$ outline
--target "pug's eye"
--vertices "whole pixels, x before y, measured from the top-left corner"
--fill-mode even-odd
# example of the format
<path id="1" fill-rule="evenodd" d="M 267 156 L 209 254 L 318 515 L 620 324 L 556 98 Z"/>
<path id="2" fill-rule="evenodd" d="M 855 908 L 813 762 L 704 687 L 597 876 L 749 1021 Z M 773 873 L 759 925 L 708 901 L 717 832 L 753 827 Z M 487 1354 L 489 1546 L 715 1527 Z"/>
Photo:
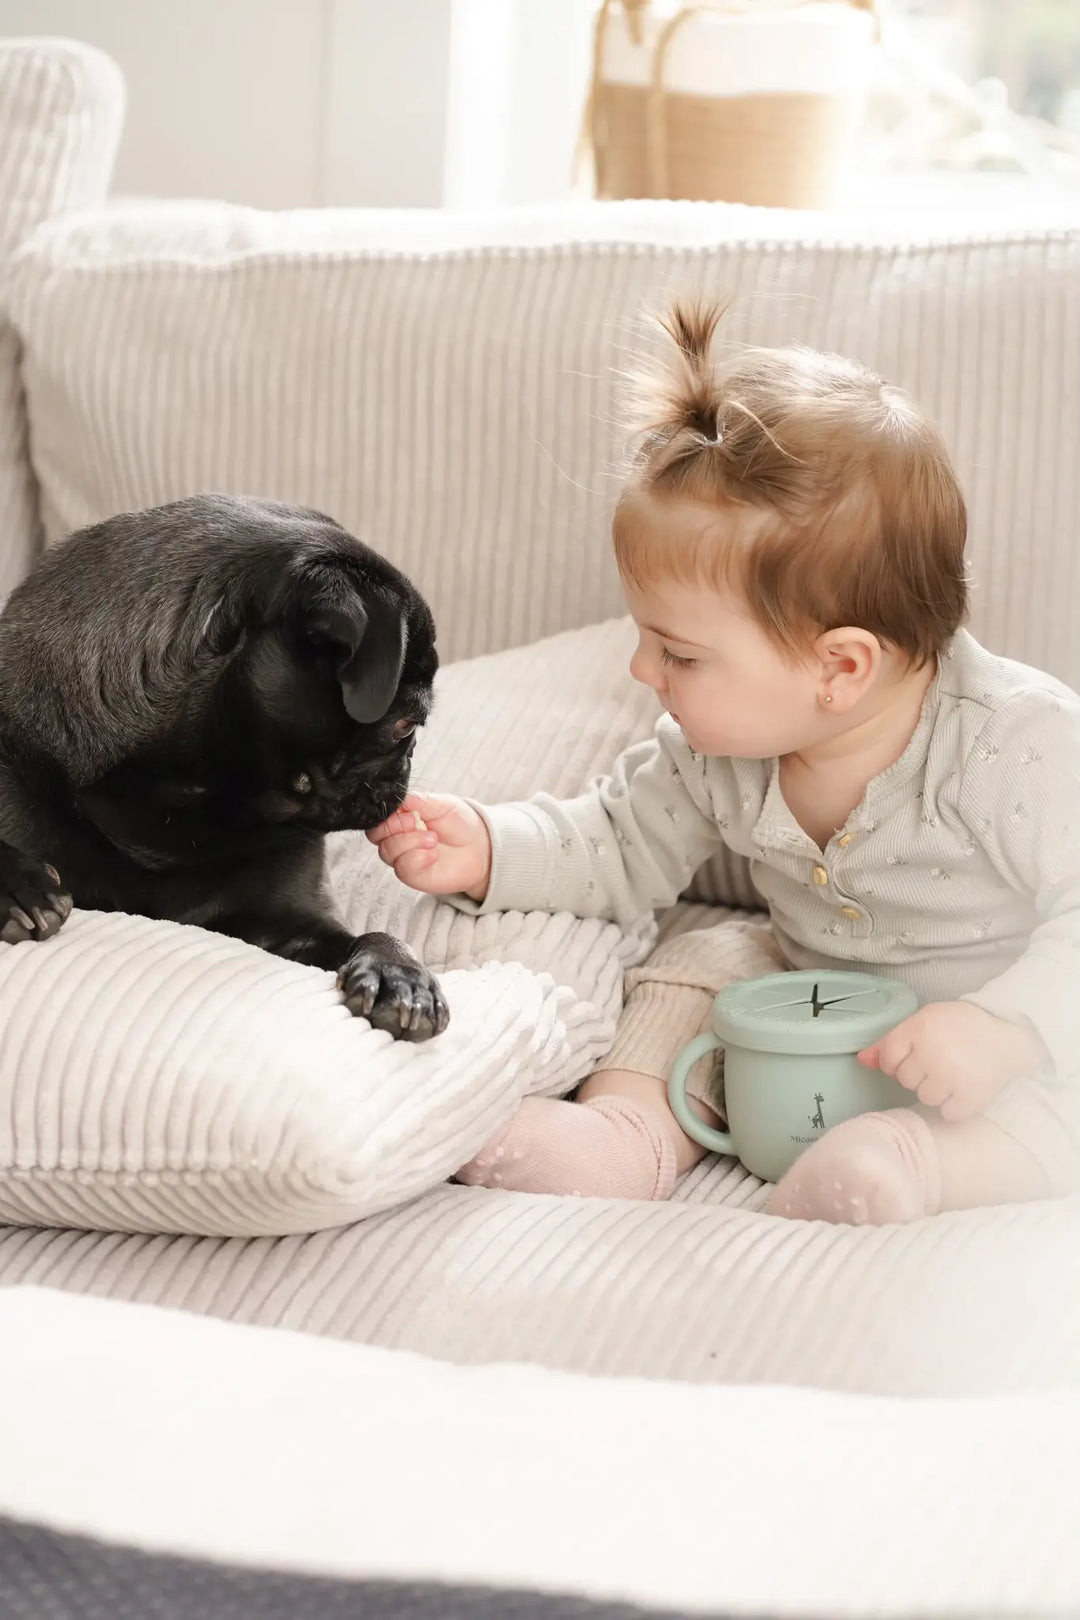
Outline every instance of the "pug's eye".
<path id="1" fill-rule="evenodd" d="M 394 723 L 392 734 L 396 741 L 404 741 L 416 732 L 416 726 L 415 722 L 405 719 L 401 719 Z"/>

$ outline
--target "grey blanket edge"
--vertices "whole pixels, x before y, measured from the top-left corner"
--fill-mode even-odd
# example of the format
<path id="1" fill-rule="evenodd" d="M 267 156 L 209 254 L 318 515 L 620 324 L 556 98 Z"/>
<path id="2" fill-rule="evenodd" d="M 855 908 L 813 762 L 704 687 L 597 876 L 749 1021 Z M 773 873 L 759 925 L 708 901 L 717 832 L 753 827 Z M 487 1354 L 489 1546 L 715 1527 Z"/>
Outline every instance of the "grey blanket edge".
<path id="1" fill-rule="evenodd" d="M 295 1620 L 709 1620 L 705 1617 L 588 1600 L 582 1597 L 423 1581 L 348 1579 L 250 1568 L 153 1553 L 0 1516 L 0 1620 Z"/>
<path id="2" fill-rule="evenodd" d="M 709 1615 L 592 1600 L 576 1595 L 426 1581 L 351 1579 L 250 1568 L 150 1552 L 0 1515 L 0 1620 L 155 1620 L 776 1620 L 765 1614 L 736 1616 L 719 1607 Z M 950 1612 L 947 1620 L 1080 1620 L 1080 1609 L 1068 1611 L 1029 1611 L 1017 1615 Z M 836 1616 L 808 1612 L 804 1620 L 836 1620 Z"/>

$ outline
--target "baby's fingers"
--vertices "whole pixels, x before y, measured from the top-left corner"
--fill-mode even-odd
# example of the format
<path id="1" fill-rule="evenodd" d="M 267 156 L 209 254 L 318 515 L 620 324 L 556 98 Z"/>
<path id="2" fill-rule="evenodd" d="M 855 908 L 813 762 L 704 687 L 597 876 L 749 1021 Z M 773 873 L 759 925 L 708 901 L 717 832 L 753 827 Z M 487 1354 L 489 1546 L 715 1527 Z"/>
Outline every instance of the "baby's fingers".
<path id="1" fill-rule="evenodd" d="M 949 1095 L 942 1100 L 940 1108 L 941 1118 L 948 1123 L 960 1123 L 976 1117 L 982 1113 L 997 1093 L 998 1087 L 984 1074 L 973 1075 L 957 1074 L 949 1088 Z"/>
<path id="2" fill-rule="evenodd" d="M 398 863 L 404 856 L 421 851 L 429 855 L 434 853 L 437 841 L 434 834 L 427 831 L 420 832 L 413 830 L 386 834 L 378 843 L 379 858 L 385 863 L 397 869 Z"/>
<path id="3" fill-rule="evenodd" d="M 436 849 L 424 848 L 410 850 L 399 858 L 394 864 L 395 873 L 400 882 L 409 887 L 425 892 L 432 892 L 433 869 L 438 861 L 439 853 Z"/>
<path id="4" fill-rule="evenodd" d="M 884 1073 L 906 1085 L 912 1085 L 910 1077 L 914 1050 L 911 1038 L 903 1032 L 903 1025 L 888 1034 L 877 1043 L 876 1051 L 877 1067 Z M 904 1070 L 910 1078 L 904 1078 Z"/>
<path id="5" fill-rule="evenodd" d="M 931 1071 L 924 1074 L 919 1084 L 915 1089 L 920 1102 L 929 1107 L 941 1108 L 947 1104 L 952 1094 L 952 1082 L 944 1073 Z"/>
<path id="6" fill-rule="evenodd" d="M 417 810 L 404 807 L 394 813 L 379 825 L 367 831 L 366 836 L 373 844 L 381 845 L 391 836 L 413 832 L 422 834 L 427 832 L 427 825 Z"/>
<path id="7" fill-rule="evenodd" d="M 943 1121 L 951 1124 L 964 1122 L 975 1117 L 979 1110 L 971 1100 L 961 1095 L 952 1095 L 943 1100 L 940 1106 L 940 1116 Z"/>

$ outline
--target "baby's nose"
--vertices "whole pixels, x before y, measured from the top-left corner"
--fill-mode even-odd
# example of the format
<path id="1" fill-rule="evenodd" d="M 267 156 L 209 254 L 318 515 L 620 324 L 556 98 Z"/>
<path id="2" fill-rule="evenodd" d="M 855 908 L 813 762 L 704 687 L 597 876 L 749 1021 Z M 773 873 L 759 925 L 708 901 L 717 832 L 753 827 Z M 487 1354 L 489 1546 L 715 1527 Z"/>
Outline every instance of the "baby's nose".
<path id="1" fill-rule="evenodd" d="M 663 676 L 655 662 L 649 659 L 639 647 L 631 659 L 629 669 L 632 678 L 640 683 L 648 686 L 659 693 L 663 691 L 665 684 Z"/>

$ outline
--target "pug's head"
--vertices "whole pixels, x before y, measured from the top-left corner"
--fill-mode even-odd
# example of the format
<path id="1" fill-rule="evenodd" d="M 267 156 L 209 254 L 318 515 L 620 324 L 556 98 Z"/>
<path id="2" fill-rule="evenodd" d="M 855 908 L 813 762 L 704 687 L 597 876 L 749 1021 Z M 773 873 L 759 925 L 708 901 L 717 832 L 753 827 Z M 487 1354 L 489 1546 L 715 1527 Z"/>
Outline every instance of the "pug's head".
<path id="1" fill-rule="evenodd" d="M 433 620 L 426 603 L 402 573 L 328 517 L 306 509 L 251 499 L 206 495 L 110 519 L 58 545 L 12 597 L 0 621 L 0 671 L 7 688 L 0 700 L 5 726 L 55 763 L 115 843 L 122 800 L 141 799 L 138 856 L 153 860 L 150 811 L 160 808 L 160 850 L 189 838 L 202 849 L 216 834 L 293 825 L 315 832 L 375 826 L 405 798 L 416 733 L 428 716 L 437 661 Z"/>
<path id="2" fill-rule="evenodd" d="M 226 820 L 232 825 L 294 823 L 319 831 L 373 827 L 399 806 L 406 795 L 417 732 L 429 715 L 437 661 L 433 624 L 427 606 L 407 582 L 384 565 L 375 575 L 367 563 L 360 572 L 344 556 L 297 570 L 281 617 L 245 627 L 209 703 L 201 706 L 197 756 Z"/>

